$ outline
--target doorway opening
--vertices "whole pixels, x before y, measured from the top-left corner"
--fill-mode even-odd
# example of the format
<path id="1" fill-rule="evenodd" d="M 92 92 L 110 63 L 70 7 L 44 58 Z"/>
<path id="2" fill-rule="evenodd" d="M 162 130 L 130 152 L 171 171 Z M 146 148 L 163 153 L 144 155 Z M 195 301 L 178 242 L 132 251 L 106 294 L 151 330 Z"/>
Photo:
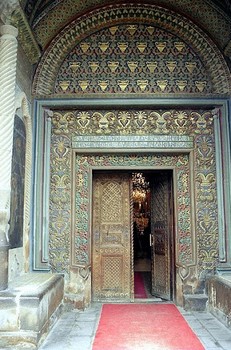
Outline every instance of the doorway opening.
<path id="1" fill-rule="evenodd" d="M 132 173 L 132 188 L 133 210 L 133 239 L 134 273 L 134 299 L 173 300 L 174 296 L 173 279 L 174 281 L 174 268 L 173 209 L 173 194 L 172 181 L 173 175 L 171 170 L 153 170 L 149 171 L 141 170 Z"/>
<path id="2" fill-rule="evenodd" d="M 149 174 L 140 171 L 140 172 L 132 172 L 132 191 L 133 213 L 133 245 L 134 267 L 134 295 L 135 299 L 146 299 L 152 297 L 151 292 L 151 238 L 151 195 Z"/>
<path id="3" fill-rule="evenodd" d="M 173 174 L 172 170 L 134 170 L 115 170 L 93 171 L 92 226 L 92 301 L 121 301 L 139 299 L 159 298 L 159 300 L 174 300 L 174 264 L 173 211 L 173 191 L 172 184 Z M 143 281 L 144 295 L 137 294 L 137 281 Z"/>

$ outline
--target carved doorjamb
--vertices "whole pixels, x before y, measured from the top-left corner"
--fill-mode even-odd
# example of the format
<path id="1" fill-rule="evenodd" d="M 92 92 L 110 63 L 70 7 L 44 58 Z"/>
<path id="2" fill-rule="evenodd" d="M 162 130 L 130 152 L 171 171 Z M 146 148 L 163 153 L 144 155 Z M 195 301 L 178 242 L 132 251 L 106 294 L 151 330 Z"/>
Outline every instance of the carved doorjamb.
<path id="1" fill-rule="evenodd" d="M 176 273 L 180 276 L 182 265 L 187 271 L 187 277 L 190 272 L 190 267 L 196 267 L 196 253 L 195 234 L 194 232 L 195 226 L 192 222 L 194 214 L 192 209 L 194 206 L 191 202 L 189 193 L 187 194 L 188 189 L 193 185 L 193 178 L 191 166 L 193 155 L 193 151 L 189 153 L 168 155 L 162 154 L 163 156 L 149 155 L 145 162 L 142 155 L 137 155 L 134 160 L 134 155 L 128 154 L 119 154 L 115 155 L 105 154 L 89 154 L 79 153 L 75 150 L 73 153 L 73 175 L 75 178 L 72 198 L 75 198 L 73 205 L 74 218 L 72 218 L 73 227 L 72 232 L 72 247 L 71 264 L 73 268 L 83 268 L 91 265 L 91 260 L 90 245 L 85 242 L 90 242 L 91 238 L 90 228 L 92 220 L 91 216 L 92 178 L 92 172 L 95 170 L 113 170 L 117 171 L 121 169 L 131 171 L 137 169 L 153 170 L 168 169 L 173 170 L 174 182 L 174 188 L 175 208 L 180 207 L 180 203 L 185 197 L 187 203 L 191 203 L 190 208 L 186 205 L 185 208 L 181 207 L 181 216 L 184 216 L 187 223 L 188 229 L 187 233 L 189 245 L 184 245 L 183 252 L 180 247 L 181 231 L 185 236 L 184 227 L 180 227 L 186 223 L 176 218 L 176 232 L 175 236 L 176 254 Z M 182 291 L 177 290 L 178 296 L 179 301 L 182 297 Z M 81 214 L 78 208 L 85 208 Z M 185 181 L 188 181 L 188 187 L 184 185 Z M 78 262 L 79 258 L 84 260 Z"/>

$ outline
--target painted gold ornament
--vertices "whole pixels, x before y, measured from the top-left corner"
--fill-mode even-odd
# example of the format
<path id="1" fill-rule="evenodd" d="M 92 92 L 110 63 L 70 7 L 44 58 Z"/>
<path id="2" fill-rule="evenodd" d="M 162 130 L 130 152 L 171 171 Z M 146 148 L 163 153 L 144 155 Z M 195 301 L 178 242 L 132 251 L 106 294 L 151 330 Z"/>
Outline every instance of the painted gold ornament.
<path id="1" fill-rule="evenodd" d="M 119 62 L 117 61 L 109 61 L 107 64 L 112 73 L 114 73 L 117 69 L 119 65 Z"/>
<path id="2" fill-rule="evenodd" d="M 127 87 L 129 83 L 129 81 L 127 80 L 118 80 L 117 82 L 119 86 L 122 91 L 126 91 L 125 90 Z"/>
<path id="3" fill-rule="evenodd" d="M 70 84 L 70 81 L 62 81 L 58 83 L 60 84 L 59 85 L 64 92 L 67 90 Z"/>
<path id="4" fill-rule="evenodd" d="M 87 80 L 80 80 L 78 81 L 79 85 L 80 86 L 82 91 L 85 91 L 89 85 L 89 81 Z"/>

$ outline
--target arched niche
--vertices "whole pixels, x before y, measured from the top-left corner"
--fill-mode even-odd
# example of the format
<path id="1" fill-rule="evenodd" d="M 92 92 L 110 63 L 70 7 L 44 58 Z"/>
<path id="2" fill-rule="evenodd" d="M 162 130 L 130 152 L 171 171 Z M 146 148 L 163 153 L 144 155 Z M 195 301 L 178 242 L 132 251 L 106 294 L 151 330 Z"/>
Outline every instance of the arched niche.
<path id="1" fill-rule="evenodd" d="M 229 95 L 231 90 L 230 73 L 224 58 L 214 43 L 204 32 L 188 19 L 168 9 L 153 5 L 127 4 L 110 5 L 95 10 L 73 21 L 64 28 L 55 38 L 50 44 L 43 56 L 37 68 L 34 80 L 33 88 L 33 92 L 36 96 L 69 95 L 79 96 L 93 94 L 106 95 L 116 91 L 108 91 L 99 85 L 99 90 L 87 90 L 78 83 L 81 89 L 73 89 L 70 91 L 64 87 L 59 90 L 56 85 L 61 73 L 63 66 L 69 55 L 75 51 L 85 53 L 86 45 L 97 33 L 105 35 L 106 31 L 110 32 L 113 37 L 112 28 L 118 27 L 121 28 L 139 26 L 143 28 L 152 28 L 160 34 L 166 36 L 162 41 L 158 36 L 154 42 L 154 46 L 170 40 L 173 47 L 177 41 L 184 44 L 191 56 L 192 62 L 194 58 L 201 63 L 201 68 L 198 79 L 193 79 L 201 84 L 194 88 L 185 89 L 183 85 L 187 79 L 183 76 L 175 85 L 175 88 L 165 90 L 162 80 L 171 81 L 171 75 L 165 75 L 170 68 L 166 65 L 166 71 L 160 75 L 160 83 L 156 85 L 156 89 L 148 89 L 144 88 L 146 78 L 142 79 L 133 78 L 141 81 L 139 86 L 140 90 L 133 89 L 134 95 L 145 94 L 152 94 L 165 97 L 173 94 L 183 96 L 225 96 Z M 118 84 L 121 89 L 115 92 L 119 95 L 131 94 L 132 91 L 121 88 L 122 85 Z M 165 52 L 160 47 L 156 46 L 156 56 L 159 51 L 159 58 Z M 150 71 L 151 83 L 155 80 L 155 71 Z M 181 49 L 175 47 L 175 52 L 181 55 L 182 53 Z M 206 90 L 203 86 L 204 81 L 207 81 L 209 86 Z M 128 69 L 122 80 L 127 80 L 127 75 L 129 71 L 129 66 Z M 141 47 L 136 54 L 142 55 Z M 103 51 L 106 47 L 102 46 L 99 50 Z M 133 41 L 133 45 L 138 44 L 138 41 Z M 100 80 L 107 80 L 107 75 Z M 131 29 L 130 36 L 135 35 Z M 206 76 L 204 80 L 204 76 L 200 79 L 201 74 Z M 146 43 L 152 34 L 148 36 Z M 120 50 L 124 50 L 121 45 Z M 181 58 L 185 61 L 185 56 Z M 177 61 L 177 67 L 180 67 Z"/>

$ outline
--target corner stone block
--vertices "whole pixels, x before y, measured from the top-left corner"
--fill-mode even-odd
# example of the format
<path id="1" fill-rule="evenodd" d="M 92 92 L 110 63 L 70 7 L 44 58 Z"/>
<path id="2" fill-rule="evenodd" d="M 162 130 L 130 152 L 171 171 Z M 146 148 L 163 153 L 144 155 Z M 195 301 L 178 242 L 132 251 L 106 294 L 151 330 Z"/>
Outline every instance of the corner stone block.
<path id="1" fill-rule="evenodd" d="M 33 297 L 29 298 L 21 297 L 20 302 L 20 321 L 21 329 L 26 330 L 30 330 L 36 332 L 38 332 L 41 328 L 41 324 L 43 324 L 45 318 L 42 318 L 43 312 L 41 312 L 41 302 L 39 298 Z M 47 314 L 46 309 L 45 312 Z"/>
<path id="2" fill-rule="evenodd" d="M 0 331 L 18 331 L 19 329 L 19 321 L 17 309 L 17 305 L 16 301 L 14 297 L 12 299 L 3 297 L 0 294 Z"/>
<path id="3" fill-rule="evenodd" d="M 49 319 L 57 308 L 58 308 L 64 297 L 64 280 L 63 278 L 61 279 L 57 279 L 55 282 L 53 287 L 48 294 L 48 317 Z"/>

